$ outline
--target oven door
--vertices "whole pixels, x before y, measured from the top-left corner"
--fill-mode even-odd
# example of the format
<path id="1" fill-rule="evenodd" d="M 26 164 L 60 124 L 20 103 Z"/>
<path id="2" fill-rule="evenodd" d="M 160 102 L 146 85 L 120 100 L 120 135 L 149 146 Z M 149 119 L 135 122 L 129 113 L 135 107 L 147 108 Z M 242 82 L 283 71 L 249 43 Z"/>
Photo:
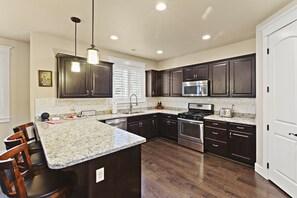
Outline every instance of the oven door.
<path id="1" fill-rule="evenodd" d="M 178 118 L 178 138 L 181 138 L 196 142 L 203 143 L 203 121 L 190 120 L 181 118 Z"/>

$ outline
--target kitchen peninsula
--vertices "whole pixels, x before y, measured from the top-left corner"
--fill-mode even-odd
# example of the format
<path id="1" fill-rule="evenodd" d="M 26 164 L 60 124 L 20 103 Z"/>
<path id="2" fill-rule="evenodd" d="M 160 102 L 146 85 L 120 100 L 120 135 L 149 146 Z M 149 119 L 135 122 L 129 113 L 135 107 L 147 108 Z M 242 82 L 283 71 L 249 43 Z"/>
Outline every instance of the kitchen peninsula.
<path id="1" fill-rule="evenodd" d="M 146 139 L 131 133 L 113 127 L 100 122 L 93 117 L 74 120 L 67 120 L 62 123 L 56 124 L 50 124 L 43 122 L 36 122 L 36 124 L 45 154 L 49 169 L 63 170 L 75 172 L 76 178 L 76 183 L 73 189 L 73 193 L 74 197 L 126 197 L 137 198 L 141 197 L 141 151 L 140 144 L 144 143 Z"/>

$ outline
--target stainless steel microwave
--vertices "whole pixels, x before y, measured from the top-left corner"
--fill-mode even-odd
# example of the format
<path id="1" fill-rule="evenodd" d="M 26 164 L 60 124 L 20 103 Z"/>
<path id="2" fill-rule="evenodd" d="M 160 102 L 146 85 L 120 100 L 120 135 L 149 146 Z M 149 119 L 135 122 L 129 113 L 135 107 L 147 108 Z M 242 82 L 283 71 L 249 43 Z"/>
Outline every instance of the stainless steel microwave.
<path id="1" fill-rule="evenodd" d="M 197 81 L 183 82 L 182 85 L 182 96 L 208 96 L 208 81 L 206 80 L 202 80 L 204 81 Z"/>

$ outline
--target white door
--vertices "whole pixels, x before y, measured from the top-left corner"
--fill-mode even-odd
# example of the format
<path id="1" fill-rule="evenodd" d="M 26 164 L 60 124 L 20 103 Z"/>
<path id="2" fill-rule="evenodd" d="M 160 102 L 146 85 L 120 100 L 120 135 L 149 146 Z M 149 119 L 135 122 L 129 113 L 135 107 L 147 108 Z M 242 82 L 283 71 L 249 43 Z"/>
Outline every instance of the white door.
<path id="1" fill-rule="evenodd" d="M 269 96 L 269 123 L 270 127 L 269 132 L 269 178 L 272 181 L 292 197 L 297 197 L 297 22 L 295 22 L 279 30 L 268 37 L 268 41 L 270 52 L 268 56 L 269 82 L 270 91 Z"/>

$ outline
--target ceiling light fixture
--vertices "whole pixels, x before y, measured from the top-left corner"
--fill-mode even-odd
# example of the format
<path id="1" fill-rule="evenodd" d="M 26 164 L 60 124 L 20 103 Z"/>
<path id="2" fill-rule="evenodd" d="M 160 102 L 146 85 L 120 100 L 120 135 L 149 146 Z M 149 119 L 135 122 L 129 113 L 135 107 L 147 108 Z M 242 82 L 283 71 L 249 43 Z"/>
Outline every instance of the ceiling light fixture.
<path id="1" fill-rule="evenodd" d="M 203 36 L 202 39 L 204 40 L 208 40 L 212 37 L 211 36 L 207 34 Z"/>
<path id="2" fill-rule="evenodd" d="M 113 35 L 109 38 L 113 40 L 118 40 L 119 39 L 118 36 L 114 35 Z"/>
<path id="3" fill-rule="evenodd" d="M 94 0 L 92 0 L 92 41 L 91 48 L 88 48 L 87 51 L 87 62 L 90 64 L 98 64 L 99 62 L 99 51 L 95 48 L 94 41 Z"/>
<path id="4" fill-rule="evenodd" d="M 71 63 L 71 71 L 74 72 L 80 72 L 80 62 L 77 61 L 77 23 L 79 23 L 82 21 L 79 18 L 75 17 L 71 17 L 72 22 L 76 23 L 75 24 L 75 56 L 72 62 Z"/>
<path id="5" fill-rule="evenodd" d="M 158 54 L 163 54 L 163 51 L 162 50 L 158 50 L 157 53 Z"/>
<path id="6" fill-rule="evenodd" d="M 156 8 L 156 10 L 160 11 L 164 11 L 167 7 L 167 5 L 165 3 L 161 2 L 157 4 L 155 8 Z"/>

